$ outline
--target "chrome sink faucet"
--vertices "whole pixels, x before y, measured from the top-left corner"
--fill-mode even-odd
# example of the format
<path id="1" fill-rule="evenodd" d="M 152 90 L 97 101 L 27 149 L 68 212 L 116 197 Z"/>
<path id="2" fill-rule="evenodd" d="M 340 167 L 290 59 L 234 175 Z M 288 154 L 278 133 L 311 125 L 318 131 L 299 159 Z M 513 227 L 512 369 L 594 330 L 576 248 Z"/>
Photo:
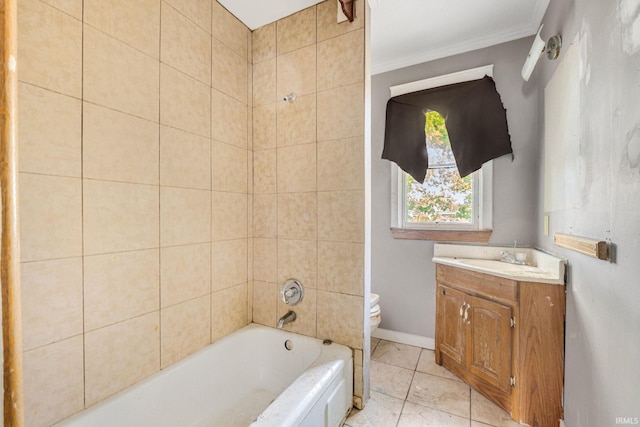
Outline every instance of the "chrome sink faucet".
<path id="1" fill-rule="evenodd" d="M 525 265 L 526 255 L 523 253 L 516 253 L 517 245 L 517 241 L 514 241 L 513 253 L 505 250 L 500 252 L 501 261 L 513 264 Z"/>
<path id="2" fill-rule="evenodd" d="M 281 329 L 283 328 L 285 324 L 290 323 L 296 320 L 296 316 L 297 317 L 295 312 L 291 310 L 289 310 L 285 315 L 280 318 L 277 324 L 277 329 Z"/>
<path id="3" fill-rule="evenodd" d="M 516 259 L 513 253 L 504 250 L 500 252 L 501 260 L 501 261 L 509 263 L 516 263 Z"/>

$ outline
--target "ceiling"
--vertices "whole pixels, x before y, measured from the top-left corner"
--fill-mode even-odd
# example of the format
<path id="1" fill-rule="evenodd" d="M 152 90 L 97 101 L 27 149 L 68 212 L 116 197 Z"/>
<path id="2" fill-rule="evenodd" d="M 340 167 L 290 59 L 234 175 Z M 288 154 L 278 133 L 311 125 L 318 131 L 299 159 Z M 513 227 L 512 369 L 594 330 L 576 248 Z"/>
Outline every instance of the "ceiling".
<path id="1" fill-rule="evenodd" d="M 376 74 L 502 43 L 535 34 L 546 10 L 550 0 L 369 0 L 371 7 L 371 74 Z M 322 1 L 323 0 L 218 0 L 221 4 L 253 30 Z M 523 52 L 523 62 L 527 53 Z"/>
<path id="2" fill-rule="evenodd" d="M 249 29 L 254 30 L 269 23 L 273 22 L 316 4 L 325 0 L 218 0 L 225 8 L 243 22 Z"/>
<path id="3" fill-rule="evenodd" d="M 535 34 L 541 22 L 550 0 L 372 0 L 371 29 L 372 74 L 376 74 L 502 43 Z M 523 52 L 523 63 L 528 52 Z"/>

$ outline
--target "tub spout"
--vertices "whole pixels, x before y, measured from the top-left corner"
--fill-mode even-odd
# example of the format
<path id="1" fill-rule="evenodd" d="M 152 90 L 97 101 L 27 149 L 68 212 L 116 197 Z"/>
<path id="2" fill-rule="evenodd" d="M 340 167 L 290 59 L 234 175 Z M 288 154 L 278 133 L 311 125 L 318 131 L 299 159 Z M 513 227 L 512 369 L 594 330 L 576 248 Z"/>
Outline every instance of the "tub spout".
<path id="1" fill-rule="evenodd" d="M 297 316 L 295 312 L 290 310 L 278 320 L 277 328 L 281 329 L 286 324 L 295 321 Z"/>

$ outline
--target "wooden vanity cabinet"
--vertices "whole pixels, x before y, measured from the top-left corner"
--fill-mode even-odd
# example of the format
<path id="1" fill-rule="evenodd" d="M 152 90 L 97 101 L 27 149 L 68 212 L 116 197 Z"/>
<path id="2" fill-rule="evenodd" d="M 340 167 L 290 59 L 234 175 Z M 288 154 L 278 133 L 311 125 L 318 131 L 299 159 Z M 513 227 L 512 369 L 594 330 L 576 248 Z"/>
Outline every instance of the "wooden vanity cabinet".
<path id="1" fill-rule="evenodd" d="M 441 264 L 436 265 L 436 336 L 435 353 L 436 363 L 449 369 L 475 389 L 511 414 L 514 420 L 532 426 L 558 426 L 563 414 L 562 406 L 565 285 L 521 282 Z"/>

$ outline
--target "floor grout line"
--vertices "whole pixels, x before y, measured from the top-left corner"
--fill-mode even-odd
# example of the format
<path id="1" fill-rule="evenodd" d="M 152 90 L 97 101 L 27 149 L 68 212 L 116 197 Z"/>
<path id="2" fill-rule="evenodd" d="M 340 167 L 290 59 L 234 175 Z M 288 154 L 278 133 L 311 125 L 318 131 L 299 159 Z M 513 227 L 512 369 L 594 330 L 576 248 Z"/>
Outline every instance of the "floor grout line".
<path id="1" fill-rule="evenodd" d="M 404 413 L 408 403 L 429 409 L 450 416 L 461 418 L 466 420 L 465 424 L 471 427 L 473 423 L 472 414 L 472 395 L 473 391 L 471 387 L 467 385 L 469 391 L 468 398 L 468 403 L 469 413 L 467 417 L 456 414 L 440 409 L 418 403 L 413 403 L 408 400 L 411 389 L 416 379 L 416 374 L 419 372 L 424 375 L 428 375 L 428 378 L 434 378 L 443 379 L 451 381 L 457 381 L 454 379 L 445 377 L 435 373 L 418 371 L 418 367 L 423 350 L 434 351 L 421 348 L 420 355 L 414 369 L 407 368 L 403 366 L 399 366 L 395 364 L 380 360 L 370 359 L 374 362 L 391 367 L 412 371 L 412 375 L 404 399 L 392 396 L 383 391 L 371 390 L 395 401 L 401 401 L 401 407 L 394 425 L 390 423 L 387 425 L 401 426 L 400 422 Z M 375 345 L 371 347 L 371 357 L 374 353 L 385 340 L 378 340 Z M 351 425 L 346 419 L 345 426 L 356 426 L 360 425 L 357 420 L 351 423 Z M 368 416 L 365 414 L 360 417 L 366 417 L 367 421 L 371 421 Z M 358 411 L 358 414 L 366 411 L 366 407 L 362 410 Z M 397 352 L 402 354 L 402 349 Z M 351 416 L 356 417 L 357 413 Z M 493 423 L 486 425 L 495 425 Z M 478 425 L 485 425 L 486 423 Z"/>
<path id="2" fill-rule="evenodd" d="M 402 419 L 402 414 L 407 403 L 407 401 L 405 400 L 402 405 L 402 407 L 398 415 L 398 418 L 396 422 L 396 427 L 397 427 L 400 425 L 401 417 Z"/>

